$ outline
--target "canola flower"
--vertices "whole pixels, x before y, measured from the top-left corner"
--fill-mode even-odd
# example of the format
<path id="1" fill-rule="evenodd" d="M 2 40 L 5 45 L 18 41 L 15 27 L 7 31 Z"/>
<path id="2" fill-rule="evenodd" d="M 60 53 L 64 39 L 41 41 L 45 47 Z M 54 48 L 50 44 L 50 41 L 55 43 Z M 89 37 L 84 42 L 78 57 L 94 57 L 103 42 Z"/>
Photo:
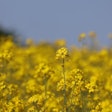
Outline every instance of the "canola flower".
<path id="1" fill-rule="evenodd" d="M 89 37 L 94 38 L 96 38 L 97 34 L 96 36 L 96 32 L 93 31 L 89 32 L 89 35 L 88 33 Z"/>
<path id="2" fill-rule="evenodd" d="M 56 59 L 64 59 L 68 56 L 68 52 L 67 48 L 63 47 L 61 48 L 58 50 L 57 49 L 56 55 Z"/>
<path id="3" fill-rule="evenodd" d="M 78 41 L 81 41 L 86 38 L 86 33 L 81 33 L 78 37 Z"/>
<path id="4" fill-rule="evenodd" d="M 66 41 L 63 39 L 60 39 L 56 40 L 54 44 L 59 47 L 63 47 L 66 46 Z"/>
<path id="5" fill-rule="evenodd" d="M 33 44 L 27 43 L 27 46 L 21 46 L 17 45 L 12 41 L 7 39 L 7 41 L 0 41 L 0 112 L 112 112 L 112 71 L 111 73 L 112 66 L 112 50 L 104 48 L 100 50 L 96 51 L 91 51 L 87 49 L 80 49 L 76 48 L 68 49 L 67 47 L 54 44 L 43 43 Z M 70 61 L 67 61 L 69 57 Z"/>
<path id="6" fill-rule="evenodd" d="M 63 105 L 63 111 L 66 112 L 67 111 L 66 106 L 66 101 L 67 103 L 66 98 L 66 81 L 65 68 L 65 59 L 68 55 L 68 51 L 67 48 L 63 48 L 65 47 L 61 48 L 56 52 L 56 59 L 62 59 L 62 67 L 63 81 L 63 88 L 64 86 L 63 90 L 64 94 L 63 92 L 64 98 L 64 105 L 63 103 L 64 107 Z"/>
<path id="7" fill-rule="evenodd" d="M 87 46 L 86 37 L 87 37 L 86 33 L 82 32 L 84 33 L 81 33 L 78 37 L 78 41 L 82 44 L 82 48 L 86 47 Z"/>

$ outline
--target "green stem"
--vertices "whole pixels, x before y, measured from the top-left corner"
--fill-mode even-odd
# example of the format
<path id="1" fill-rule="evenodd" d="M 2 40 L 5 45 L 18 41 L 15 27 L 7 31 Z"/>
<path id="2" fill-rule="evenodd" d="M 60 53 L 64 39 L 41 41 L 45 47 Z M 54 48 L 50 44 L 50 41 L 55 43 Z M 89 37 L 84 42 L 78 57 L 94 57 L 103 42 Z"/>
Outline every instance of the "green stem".
<path id="1" fill-rule="evenodd" d="M 62 67 L 63 71 L 64 83 L 64 94 L 63 92 L 64 100 L 64 109 L 63 107 L 64 111 L 65 112 L 66 112 L 66 82 L 65 69 L 65 64 L 64 66 L 65 63 L 63 58 Z"/>

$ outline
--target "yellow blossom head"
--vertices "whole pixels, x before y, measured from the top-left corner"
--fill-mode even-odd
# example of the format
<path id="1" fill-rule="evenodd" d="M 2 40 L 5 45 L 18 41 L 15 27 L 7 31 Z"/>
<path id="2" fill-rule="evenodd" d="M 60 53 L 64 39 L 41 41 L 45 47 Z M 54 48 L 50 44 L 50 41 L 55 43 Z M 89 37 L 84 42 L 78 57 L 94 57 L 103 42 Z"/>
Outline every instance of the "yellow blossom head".
<path id="1" fill-rule="evenodd" d="M 82 41 L 85 37 L 86 39 L 86 34 L 85 33 L 81 33 L 78 38 L 78 41 Z"/>
<path id="2" fill-rule="evenodd" d="M 97 35 L 96 34 L 94 31 L 90 31 L 92 32 L 89 32 L 89 37 L 94 38 L 96 38 Z"/>
<path id="3" fill-rule="evenodd" d="M 64 59 L 68 56 L 68 52 L 67 48 L 63 47 L 61 48 L 58 50 L 57 49 L 56 55 L 56 59 Z"/>
<path id="4" fill-rule="evenodd" d="M 55 44 L 60 47 L 66 46 L 66 41 L 63 39 L 59 39 L 55 41 Z"/>

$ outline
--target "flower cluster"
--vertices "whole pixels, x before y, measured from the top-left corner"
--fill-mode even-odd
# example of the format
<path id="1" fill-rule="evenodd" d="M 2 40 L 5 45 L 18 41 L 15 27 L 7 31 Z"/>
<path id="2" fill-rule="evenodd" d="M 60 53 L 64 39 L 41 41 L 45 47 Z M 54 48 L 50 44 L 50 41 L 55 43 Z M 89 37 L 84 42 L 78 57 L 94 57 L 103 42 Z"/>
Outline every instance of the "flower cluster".
<path id="1" fill-rule="evenodd" d="M 92 51 L 88 49 L 80 49 L 75 47 L 67 49 L 64 44 L 57 45 L 56 43 L 52 44 L 44 43 L 37 43 L 39 44 L 30 43 L 25 46 L 20 46 L 9 40 L 6 41 L 0 41 L 0 112 L 64 112 L 111 112 L 112 110 L 112 56 L 112 52 L 111 48 L 109 49 L 103 48 L 97 51 L 96 50 Z M 92 32 L 91 36 L 96 38 Z M 54 60 L 56 55 L 56 58 L 59 60 Z M 70 60 L 69 61 L 65 59 L 67 58 Z M 85 37 L 85 34 L 81 35 Z"/>
<path id="2" fill-rule="evenodd" d="M 59 49 L 56 53 L 56 59 L 64 59 L 68 56 L 68 52 L 67 48 L 63 47 Z"/>

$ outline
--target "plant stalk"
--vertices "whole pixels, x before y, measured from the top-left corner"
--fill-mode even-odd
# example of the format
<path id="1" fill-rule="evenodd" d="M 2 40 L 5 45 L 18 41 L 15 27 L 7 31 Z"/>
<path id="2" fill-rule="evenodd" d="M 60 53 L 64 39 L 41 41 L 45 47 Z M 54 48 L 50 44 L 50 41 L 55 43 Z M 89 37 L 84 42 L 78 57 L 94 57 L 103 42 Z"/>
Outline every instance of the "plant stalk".
<path id="1" fill-rule="evenodd" d="M 64 107 L 63 108 L 64 112 L 66 112 L 66 82 L 65 69 L 65 60 L 63 58 L 62 63 L 62 69 L 64 82 L 64 88 L 63 92 L 64 102 Z"/>

